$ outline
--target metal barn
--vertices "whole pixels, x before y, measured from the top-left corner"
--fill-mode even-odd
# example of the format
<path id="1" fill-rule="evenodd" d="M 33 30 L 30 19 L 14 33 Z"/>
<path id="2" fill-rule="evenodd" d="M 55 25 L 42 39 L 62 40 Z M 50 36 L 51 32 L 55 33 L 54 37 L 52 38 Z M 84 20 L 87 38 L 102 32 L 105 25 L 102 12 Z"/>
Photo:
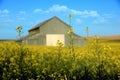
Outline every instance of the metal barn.
<path id="1" fill-rule="evenodd" d="M 29 33 L 29 35 L 23 38 L 23 43 L 30 45 L 42 45 L 51 46 L 55 46 L 58 40 L 62 42 L 65 46 L 69 46 L 70 40 L 68 33 L 69 30 L 71 29 L 70 26 L 60 19 L 57 17 L 55 16 L 38 24 L 28 31 Z M 73 39 L 74 45 L 81 46 L 85 45 L 86 40 L 82 37 L 77 35 L 78 34 L 73 33 L 72 36 L 73 34 Z"/>

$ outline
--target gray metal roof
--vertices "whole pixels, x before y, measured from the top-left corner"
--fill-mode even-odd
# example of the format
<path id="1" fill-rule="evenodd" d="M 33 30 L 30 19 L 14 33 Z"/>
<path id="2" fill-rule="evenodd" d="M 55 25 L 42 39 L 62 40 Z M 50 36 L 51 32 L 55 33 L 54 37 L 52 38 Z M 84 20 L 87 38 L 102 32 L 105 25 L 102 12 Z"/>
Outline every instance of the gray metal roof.
<path id="1" fill-rule="evenodd" d="M 69 25 L 57 17 L 55 16 L 51 18 L 39 23 L 32 28 L 27 31 L 30 31 L 40 27 L 47 22 L 53 19 L 54 18 L 56 18 L 69 27 Z"/>

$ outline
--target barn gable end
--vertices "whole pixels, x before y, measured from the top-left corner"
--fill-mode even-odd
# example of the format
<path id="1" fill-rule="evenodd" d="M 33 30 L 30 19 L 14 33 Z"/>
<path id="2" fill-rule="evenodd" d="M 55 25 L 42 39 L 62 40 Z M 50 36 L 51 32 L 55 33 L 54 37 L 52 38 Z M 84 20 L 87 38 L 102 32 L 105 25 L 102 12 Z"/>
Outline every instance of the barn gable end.
<path id="1" fill-rule="evenodd" d="M 40 28 L 38 26 L 37 28 L 30 30 L 29 33 L 31 35 L 35 34 L 40 32 Z"/>

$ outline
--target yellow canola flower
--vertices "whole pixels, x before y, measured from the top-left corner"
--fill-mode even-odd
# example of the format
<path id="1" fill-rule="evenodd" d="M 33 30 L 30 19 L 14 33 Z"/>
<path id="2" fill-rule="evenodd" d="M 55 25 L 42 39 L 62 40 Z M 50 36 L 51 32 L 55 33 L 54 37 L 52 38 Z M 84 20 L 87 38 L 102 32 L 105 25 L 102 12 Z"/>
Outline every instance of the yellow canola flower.
<path id="1" fill-rule="evenodd" d="M 95 35 L 94 38 L 96 40 L 100 39 L 100 36 Z"/>
<path id="2" fill-rule="evenodd" d="M 14 60 L 14 58 L 10 58 L 10 61 L 13 62 Z"/>
<path id="3" fill-rule="evenodd" d="M 35 56 L 34 55 L 30 56 L 33 58 L 31 59 L 35 59 Z"/>
<path id="4" fill-rule="evenodd" d="M 68 31 L 68 34 L 72 34 L 74 31 L 75 30 L 71 29 Z"/>
<path id="5" fill-rule="evenodd" d="M 14 73 L 16 73 L 16 70 L 13 70 Z"/>
<path id="6" fill-rule="evenodd" d="M 17 29 L 22 29 L 22 26 L 20 25 L 15 28 Z"/>
<path id="7" fill-rule="evenodd" d="M 108 44 L 107 48 L 110 50 L 111 50 L 111 48 Z"/>
<path id="8" fill-rule="evenodd" d="M 22 30 L 22 26 L 20 25 L 16 27 L 16 31 L 19 32 L 23 31 Z"/>
<path id="9" fill-rule="evenodd" d="M 63 47 L 64 44 L 59 40 L 58 39 L 56 45 L 60 47 Z"/>

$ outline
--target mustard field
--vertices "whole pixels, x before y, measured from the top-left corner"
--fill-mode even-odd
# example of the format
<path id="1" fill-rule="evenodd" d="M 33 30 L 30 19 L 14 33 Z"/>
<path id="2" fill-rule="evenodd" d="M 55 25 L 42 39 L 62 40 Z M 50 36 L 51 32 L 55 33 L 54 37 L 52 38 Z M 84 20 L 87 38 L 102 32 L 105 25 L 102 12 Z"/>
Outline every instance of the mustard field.
<path id="1" fill-rule="evenodd" d="M 0 80 L 119 80 L 120 78 L 120 42 L 113 42 L 105 41 L 93 40 L 86 43 L 86 46 L 81 47 L 73 46 L 65 47 L 59 44 L 55 47 L 39 46 L 33 46 L 15 43 L 16 42 L 0 42 Z"/>

